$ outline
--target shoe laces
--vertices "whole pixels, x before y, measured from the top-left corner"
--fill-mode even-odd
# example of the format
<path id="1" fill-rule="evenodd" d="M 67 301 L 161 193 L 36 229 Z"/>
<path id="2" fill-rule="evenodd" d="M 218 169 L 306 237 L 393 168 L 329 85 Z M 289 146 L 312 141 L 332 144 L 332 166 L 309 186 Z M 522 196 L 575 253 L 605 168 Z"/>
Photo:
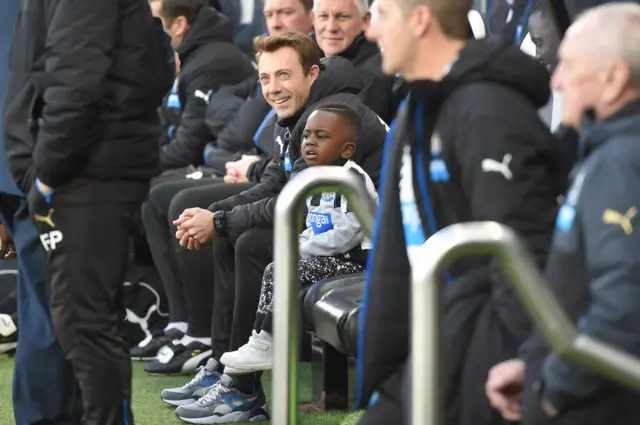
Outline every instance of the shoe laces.
<path id="1" fill-rule="evenodd" d="M 210 404 L 217 400 L 221 395 L 230 393 L 232 391 L 221 382 L 218 382 L 211 387 L 196 403 L 201 406 L 205 406 Z"/>
<path id="2" fill-rule="evenodd" d="M 182 388 L 185 389 L 202 380 L 211 374 L 212 373 L 208 371 L 205 366 L 200 366 L 196 369 L 197 373 L 194 378 L 184 385 Z"/>

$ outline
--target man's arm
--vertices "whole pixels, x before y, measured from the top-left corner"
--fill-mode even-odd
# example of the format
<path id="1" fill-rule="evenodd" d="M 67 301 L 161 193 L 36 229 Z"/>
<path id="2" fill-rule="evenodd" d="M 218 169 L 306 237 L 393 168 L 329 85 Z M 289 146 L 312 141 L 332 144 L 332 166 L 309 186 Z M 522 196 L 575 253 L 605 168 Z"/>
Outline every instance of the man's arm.
<path id="1" fill-rule="evenodd" d="M 219 89 L 219 81 L 216 75 L 212 74 L 210 70 L 204 69 L 187 82 L 186 91 L 187 95 L 179 126 L 176 130 L 174 138 L 167 144 L 162 147 L 160 153 L 160 162 L 162 170 L 175 169 L 192 165 L 198 165 L 204 162 L 203 155 L 204 147 L 213 137 L 205 122 L 208 98 Z"/>
<path id="2" fill-rule="evenodd" d="M 640 177 L 637 171 L 640 164 L 640 156 L 632 157 L 621 151 L 612 154 L 608 152 L 588 169 L 579 199 L 576 219 L 573 225 L 581 226 L 588 282 L 576 282 L 576 284 L 588 284 L 590 303 L 588 309 L 577 321 L 577 327 L 580 333 L 608 343 L 632 355 L 640 356 L 640 253 Z M 561 412 L 571 400 L 589 398 L 602 389 L 603 378 L 586 368 L 564 360 L 556 355 L 549 355 L 543 365 L 544 397 Z"/>
<path id="3" fill-rule="evenodd" d="M 44 108 L 36 145 L 33 154 L 37 177 L 46 185 L 55 188 L 69 181 L 82 171 L 91 145 L 100 135 L 100 118 L 106 99 L 106 77 L 112 63 L 111 57 L 118 26 L 119 12 L 119 3 L 112 0 L 60 0 L 51 20 L 46 39 L 47 58 L 44 66 L 50 82 L 44 93 Z"/>
<path id="4" fill-rule="evenodd" d="M 537 116 L 536 111 L 523 109 L 516 97 L 503 95 L 503 104 L 516 112 L 507 116 L 490 111 L 479 114 L 472 112 L 472 117 L 459 127 L 461 133 L 456 140 L 456 158 L 460 166 L 462 188 L 469 202 L 471 221 L 495 221 L 510 227 L 518 233 L 532 252 L 538 265 L 542 267 L 546 260 L 551 242 L 556 212 L 556 197 L 567 190 L 564 186 L 568 171 L 562 175 L 552 170 L 551 163 L 557 161 L 560 149 L 555 147 L 558 143 Z M 512 332 L 524 335 L 531 331 L 532 324 L 507 279 L 496 262 L 491 262 L 494 299 L 494 303 L 498 312 Z"/>
<path id="5" fill-rule="evenodd" d="M 278 159 L 272 159 L 267 168 L 260 181 L 256 186 L 224 200 L 213 204 L 209 206 L 208 210 L 213 212 L 220 211 L 225 211 L 229 212 L 238 206 L 250 204 L 257 201 L 277 195 L 286 183 L 286 175 Z"/>

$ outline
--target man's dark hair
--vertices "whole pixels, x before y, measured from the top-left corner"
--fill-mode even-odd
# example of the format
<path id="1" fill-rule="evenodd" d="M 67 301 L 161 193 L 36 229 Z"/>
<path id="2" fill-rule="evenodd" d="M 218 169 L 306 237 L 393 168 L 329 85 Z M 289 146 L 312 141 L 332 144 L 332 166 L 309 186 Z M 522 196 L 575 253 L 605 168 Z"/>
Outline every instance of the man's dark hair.
<path id="1" fill-rule="evenodd" d="M 358 136 L 361 128 L 361 120 L 360 116 L 356 110 L 347 104 L 342 102 L 327 102 L 317 107 L 314 111 L 322 111 L 331 113 L 337 115 L 342 118 L 353 131 L 353 138 L 350 142 L 357 143 Z"/>
<path id="2" fill-rule="evenodd" d="M 160 11 L 161 16 L 166 20 L 172 22 L 180 16 L 184 16 L 189 25 L 193 25 L 201 9 L 209 5 L 209 0 L 160 0 L 162 4 Z"/>
<path id="3" fill-rule="evenodd" d="M 315 65 L 320 67 L 320 59 L 318 49 L 316 43 L 308 36 L 304 34 L 296 32 L 287 32 L 281 35 L 257 36 L 254 40 L 254 49 L 256 53 L 256 63 L 259 63 L 260 57 L 263 53 L 272 53 L 286 47 L 293 48 L 298 54 L 305 75 L 309 73 L 310 69 Z"/>
<path id="4" fill-rule="evenodd" d="M 309 11 L 313 9 L 314 1 L 315 0 L 300 0 L 302 4 L 306 11 Z"/>

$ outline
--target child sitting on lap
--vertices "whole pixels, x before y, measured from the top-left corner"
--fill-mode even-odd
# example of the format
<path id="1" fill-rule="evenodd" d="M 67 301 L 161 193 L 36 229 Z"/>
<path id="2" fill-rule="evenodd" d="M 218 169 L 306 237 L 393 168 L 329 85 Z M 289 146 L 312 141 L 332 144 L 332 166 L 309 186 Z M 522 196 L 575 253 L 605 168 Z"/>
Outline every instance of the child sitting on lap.
<path id="1" fill-rule="evenodd" d="M 300 235 L 300 246 L 299 279 L 303 288 L 325 279 L 363 271 L 368 250 L 371 246 L 369 239 L 365 237 L 362 228 L 355 215 L 350 209 L 345 197 L 335 193 L 324 193 L 309 197 L 306 202 L 308 210 L 305 229 Z M 342 166 L 362 176 L 368 193 L 377 203 L 378 197 L 374 184 L 366 173 L 356 164 L 349 159 L 355 151 L 360 125 L 360 118 L 356 111 L 343 103 L 328 103 L 319 107 L 309 116 L 303 133 L 301 151 L 303 159 L 308 166 Z M 221 363 L 231 369 L 244 372 L 272 369 L 272 320 L 273 274 L 274 262 L 264 272 L 261 294 L 253 333 L 248 342 L 236 351 L 225 353 L 221 358 Z"/>

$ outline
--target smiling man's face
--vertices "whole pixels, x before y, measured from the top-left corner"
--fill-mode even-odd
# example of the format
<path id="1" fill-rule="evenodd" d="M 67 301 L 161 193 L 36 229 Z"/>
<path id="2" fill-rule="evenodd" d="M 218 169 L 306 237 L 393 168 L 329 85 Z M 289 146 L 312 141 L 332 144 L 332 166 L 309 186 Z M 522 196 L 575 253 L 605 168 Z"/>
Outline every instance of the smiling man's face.
<path id="1" fill-rule="evenodd" d="M 326 56 L 333 56 L 338 55 L 347 49 L 352 43 L 354 39 L 366 29 L 370 19 L 370 14 L 367 12 L 363 18 L 355 0 L 316 0 L 314 7 L 314 27 L 318 44 Z"/>
<path id="2" fill-rule="evenodd" d="M 308 99 L 311 87 L 320 72 L 316 64 L 305 74 L 297 51 L 291 47 L 283 47 L 273 52 L 265 52 L 261 54 L 258 63 L 258 72 L 264 98 L 275 110 L 278 118 L 288 118 L 294 116 L 304 106 Z"/>

